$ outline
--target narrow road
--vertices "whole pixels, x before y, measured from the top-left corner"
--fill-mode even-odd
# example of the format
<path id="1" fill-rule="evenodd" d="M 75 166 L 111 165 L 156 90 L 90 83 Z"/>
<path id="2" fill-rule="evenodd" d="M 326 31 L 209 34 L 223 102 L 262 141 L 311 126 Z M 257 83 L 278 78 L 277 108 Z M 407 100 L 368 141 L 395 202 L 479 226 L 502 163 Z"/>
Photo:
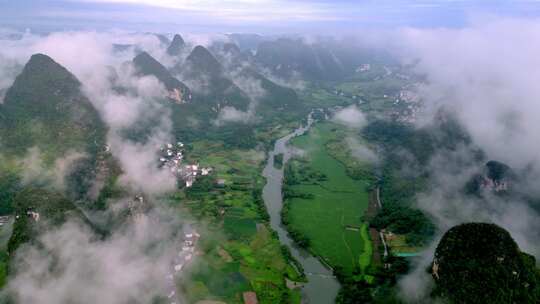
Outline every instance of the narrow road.
<path id="1" fill-rule="evenodd" d="M 381 255 L 379 252 L 379 245 L 382 244 L 384 249 L 382 256 L 387 258 L 388 254 L 388 250 L 387 245 L 382 232 L 378 231 L 374 228 L 369 228 L 369 232 L 371 240 L 374 244 L 373 248 L 374 262 L 379 264 L 381 261 Z M 372 219 L 382 208 L 382 203 L 380 197 L 380 189 L 378 186 L 370 195 L 369 203 L 367 213 L 368 218 Z"/>
<path id="2" fill-rule="evenodd" d="M 376 192 L 376 200 L 380 210 L 381 208 L 382 210 L 382 204 L 380 198 L 380 189 L 381 188 L 377 187 Z"/>
<path id="3" fill-rule="evenodd" d="M 387 245 L 385 241 L 384 236 L 382 232 L 379 232 L 379 235 L 381 240 L 384 247 L 384 257 L 387 257 L 388 256 L 388 252 Z"/>
<path id="4" fill-rule="evenodd" d="M 383 233 L 379 231 L 379 235 L 381 240 L 384 247 L 384 257 L 387 257 L 388 255 L 388 250 L 387 246 Z M 376 198 L 377 204 L 379 207 L 379 209 L 382 209 L 382 204 L 380 198 L 380 189 L 381 188 L 377 187 L 376 192 Z"/>

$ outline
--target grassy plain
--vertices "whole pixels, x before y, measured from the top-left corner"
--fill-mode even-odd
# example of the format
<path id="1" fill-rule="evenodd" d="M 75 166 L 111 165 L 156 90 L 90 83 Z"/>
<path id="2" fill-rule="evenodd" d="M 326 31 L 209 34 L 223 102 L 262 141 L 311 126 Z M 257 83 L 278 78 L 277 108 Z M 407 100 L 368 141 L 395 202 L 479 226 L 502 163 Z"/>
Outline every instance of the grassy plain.
<path id="1" fill-rule="evenodd" d="M 371 258 L 371 245 L 368 234 L 364 231 L 367 227 L 363 219 L 363 215 L 368 205 L 368 193 L 369 179 L 353 179 L 347 173 L 346 167 L 329 153 L 327 144 L 340 135 L 341 126 L 328 122 L 315 125 L 306 135 L 295 138 L 291 143 L 296 147 L 304 151 L 302 158 L 307 160 L 308 169 L 301 167 L 305 165 L 298 161 L 293 161 L 289 169 L 294 170 L 295 175 L 301 175 L 307 171 L 314 171 L 326 178 L 316 181 L 303 182 L 288 186 L 296 193 L 310 193 L 312 197 L 293 197 L 286 200 L 288 207 L 287 219 L 291 228 L 301 233 L 309 239 L 309 249 L 333 267 L 339 266 L 349 273 L 356 269 L 366 269 Z"/>

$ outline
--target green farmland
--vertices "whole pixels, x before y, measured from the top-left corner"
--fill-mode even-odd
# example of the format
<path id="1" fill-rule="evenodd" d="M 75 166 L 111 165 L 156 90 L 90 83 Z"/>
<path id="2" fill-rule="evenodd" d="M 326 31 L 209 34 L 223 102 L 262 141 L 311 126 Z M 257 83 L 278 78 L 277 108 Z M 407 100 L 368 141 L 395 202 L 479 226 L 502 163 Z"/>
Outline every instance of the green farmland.
<path id="1" fill-rule="evenodd" d="M 289 230 L 305 239 L 305 244 L 312 252 L 320 257 L 333 267 L 339 267 L 349 273 L 359 269 L 363 272 L 369 265 L 371 258 L 372 250 L 366 224 L 363 219 L 363 215 L 368 205 L 368 192 L 369 180 L 360 178 L 354 179 L 347 174 L 347 168 L 339 161 L 330 155 L 336 155 L 335 151 L 328 151 L 334 147 L 329 142 L 345 139 L 343 127 L 330 123 L 321 123 L 314 126 L 306 135 L 293 139 L 292 144 L 305 152 L 302 157 L 296 157 L 287 165 L 286 182 L 284 194 L 285 200 L 284 221 L 288 226 Z"/>

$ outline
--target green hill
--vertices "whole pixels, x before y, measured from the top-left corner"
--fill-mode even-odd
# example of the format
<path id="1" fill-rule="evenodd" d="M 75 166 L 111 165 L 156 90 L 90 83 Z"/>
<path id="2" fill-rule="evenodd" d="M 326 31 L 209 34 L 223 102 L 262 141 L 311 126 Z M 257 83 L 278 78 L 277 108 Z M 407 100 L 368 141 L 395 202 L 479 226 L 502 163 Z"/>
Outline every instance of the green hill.
<path id="1" fill-rule="evenodd" d="M 258 83 L 265 93 L 259 98 L 257 111 L 268 113 L 268 111 L 297 109 L 301 104 L 296 93 L 293 89 L 279 85 L 269 79 L 259 72 L 253 62 L 253 58 L 246 54 L 241 52 L 237 45 L 233 43 L 225 43 L 216 51 L 217 57 L 231 72 L 234 77 L 232 81 L 246 81 L 249 83 Z"/>
<path id="2" fill-rule="evenodd" d="M 295 76 L 295 73 L 299 73 L 304 79 L 317 80 L 327 80 L 338 79 L 343 76 L 343 72 L 338 60 L 328 49 L 321 45 L 308 45 L 300 40 L 292 39 L 279 39 L 274 41 L 268 41 L 260 43 L 255 58 L 258 64 L 270 70 L 276 75 L 287 79 Z"/>
<path id="3" fill-rule="evenodd" d="M 228 43 L 218 44 L 214 45 L 211 49 L 212 52 L 221 63 L 224 66 L 228 68 L 236 68 L 240 66 L 250 66 L 254 63 L 253 60 L 254 59 L 250 52 L 242 52 L 238 46 L 234 43 L 226 42 Z"/>
<path id="4" fill-rule="evenodd" d="M 198 102 L 209 104 L 218 108 L 226 106 L 233 106 L 240 110 L 246 110 L 250 102 L 249 97 L 225 75 L 223 67 L 211 53 L 205 48 L 197 45 L 186 59 L 185 64 L 174 66 L 173 73 L 181 74 L 183 78 L 193 91 L 194 99 Z"/>
<path id="5" fill-rule="evenodd" d="M 175 34 L 172 41 L 168 47 L 167 49 L 167 53 L 171 56 L 177 56 L 181 54 L 185 46 L 185 43 L 183 39 L 179 34 Z"/>
<path id="6" fill-rule="evenodd" d="M 43 224 L 57 226 L 63 224 L 71 217 L 77 218 L 83 222 L 88 223 L 85 217 L 73 202 L 60 193 L 39 188 L 27 187 L 17 193 L 14 199 L 14 212 L 17 216 L 13 228 L 13 232 L 8 244 L 8 253 L 12 254 L 18 247 L 24 243 L 34 241 L 39 234 L 44 231 Z M 39 214 L 39 219 L 35 220 L 28 212 L 34 212 Z"/>
<path id="7" fill-rule="evenodd" d="M 300 39 L 283 38 L 275 40 L 259 42 L 255 59 L 258 65 L 272 72 L 273 74 L 286 79 L 299 76 L 306 80 L 315 81 L 332 81 L 341 80 L 352 77 L 357 73 L 357 68 L 362 64 L 367 63 L 390 64 L 395 63 L 385 50 L 369 48 L 354 40 L 342 41 L 331 39 L 320 39 L 312 43 L 308 43 Z"/>
<path id="8" fill-rule="evenodd" d="M 0 107 L 0 140 L 3 153 L 18 156 L 26 153 L 27 149 L 38 146 L 44 154 L 46 162 L 51 162 L 55 159 L 62 156 L 69 150 L 94 153 L 103 147 L 105 135 L 105 127 L 98 113 L 90 102 L 81 92 L 81 84 L 70 72 L 46 55 L 38 54 L 32 56 L 12 86 L 7 92 L 4 102 Z"/>
<path id="9" fill-rule="evenodd" d="M 432 265 L 432 274 L 436 284 L 435 295 L 446 299 L 452 303 L 538 303 L 540 299 L 540 273 L 536 266 L 534 257 L 520 251 L 517 244 L 506 230 L 494 224 L 480 223 L 466 223 L 454 227 L 445 233 L 437 247 Z"/>
<path id="10" fill-rule="evenodd" d="M 51 171 L 55 168 L 57 160 L 64 159 L 75 150 L 82 156 L 75 160 L 62 173 L 66 189 L 55 189 L 54 191 L 65 191 L 64 195 L 72 200 L 85 199 L 86 195 L 93 184 L 94 178 L 99 170 L 99 160 L 105 145 L 106 126 L 93 106 L 81 91 L 81 84 L 70 72 L 46 55 L 38 54 L 32 56 L 7 93 L 5 103 L 0 106 L 0 153 L 3 157 L 0 169 L 4 172 L 0 176 L 0 185 L 10 186 L 1 190 L 0 197 L 5 196 L 6 200 L 1 201 L 2 205 L 0 209 L 12 211 L 15 197 L 22 185 L 17 175 L 26 168 L 20 161 L 27 155 L 29 148 L 39 148 L 38 156 L 42 162 L 40 170 Z M 36 177 L 36 180 L 27 181 L 25 185 L 31 182 L 33 187 L 54 188 L 49 178 L 43 181 Z"/>
<path id="11" fill-rule="evenodd" d="M 179 103 L 182 103 L 191 101 L 191 93 L 188 87 L 183 83 L 174 77 L 172 75 L 163 65 L 146 52 L 141 52 L 133 59 L 133 63 L 139 74 L 145 76 L 151 75 L 156 77 L 166 88 L 169 92 L 169 98 Z"/>
<path id="12" fill-rule="evenodd" d="M 279 85 L 265 77 L 254 69 L 250 67 L 248 67 L 241 70 L 239 76 L 259 81 L 261 86 L 265 94 L 262 96 L 257 108 L 264 110 L 265 108 L 268 110 L 286 109 L 296 108 L 301 105 L 296 92 L 292 89 Z"/>

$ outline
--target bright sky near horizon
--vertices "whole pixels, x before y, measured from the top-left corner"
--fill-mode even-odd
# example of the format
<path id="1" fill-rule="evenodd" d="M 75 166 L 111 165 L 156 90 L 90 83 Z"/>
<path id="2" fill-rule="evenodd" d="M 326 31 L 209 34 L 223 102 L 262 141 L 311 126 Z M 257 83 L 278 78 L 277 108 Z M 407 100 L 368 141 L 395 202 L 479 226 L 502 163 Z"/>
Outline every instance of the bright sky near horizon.
<path id="1" fill-rule="evenodd" d="M 0 0 L 0 27 L 28 28 L 46 31 L 72 29 L 92 29 L 99 30 L 115 28 L 132 30 L 163 31 L 186 30 L 202 32 L 250 32 L 273 33 L 293 32 L 304 33 L 326 33 L 350 31 L 356 28 L 391 28 L 408 26 L 417 27 L 460 27 L 468 23 L 471 16 L 540 17 L 540 1 L 534 0 L 290 0 L 49 0 Z"/>

